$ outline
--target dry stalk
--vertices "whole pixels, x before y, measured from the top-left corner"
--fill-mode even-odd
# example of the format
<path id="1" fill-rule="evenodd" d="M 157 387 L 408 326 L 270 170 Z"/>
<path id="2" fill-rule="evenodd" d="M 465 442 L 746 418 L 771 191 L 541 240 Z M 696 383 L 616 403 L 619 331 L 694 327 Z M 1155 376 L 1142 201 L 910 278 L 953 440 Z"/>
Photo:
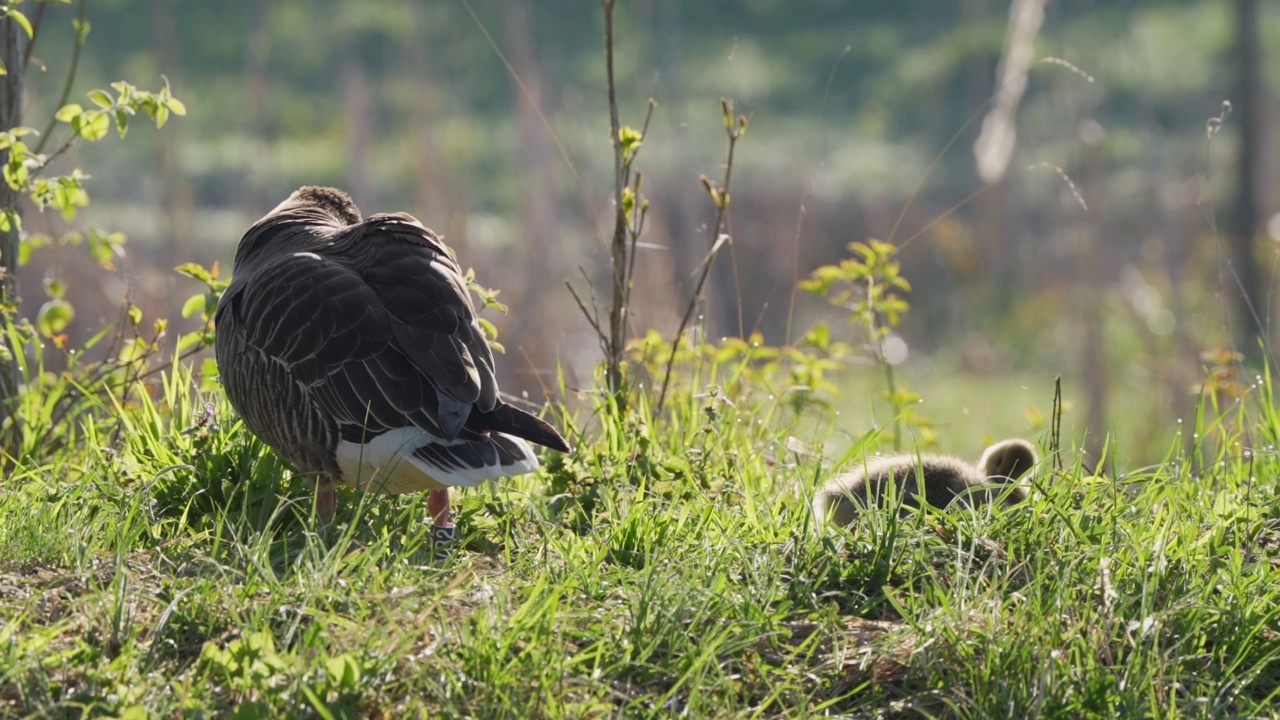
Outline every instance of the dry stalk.
<path id="1" fill-rule="evenodd" d="M 718 188 L 703 174 L 701 180 L 717 209 L 711 248 L 703 262 L 695 287 L 672 342 L 671 352 L 665 365 L 663 381 L 654 413 L 661 413 L 666 397 L 673 368 L 681 340 L 703 298 L 703 294 L 715 257 L 724 245 L 733 243 L 730 237 L 725 231 L 730 203 L 730 187 L 736 143 L 745 132 L 747 125 L 746 116 L 738 115 L 735 121 L 733 102 L 723 97 L 721 103 L 727 139 L 727 148 L 724 177 Z"/>

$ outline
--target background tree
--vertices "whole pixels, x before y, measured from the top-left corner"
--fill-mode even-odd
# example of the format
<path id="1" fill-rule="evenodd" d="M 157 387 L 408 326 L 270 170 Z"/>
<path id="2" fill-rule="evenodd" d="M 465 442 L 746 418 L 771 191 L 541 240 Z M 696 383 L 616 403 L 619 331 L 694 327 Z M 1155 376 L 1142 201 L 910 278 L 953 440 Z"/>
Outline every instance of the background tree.
<path id="1" fill-rule="evenodd" d="M 12 361 L 15 350 L 10 340 L 8 331 L 11 319 L 17 308 L 18 290 L 16 277 L 20 231 L 15 218 L 20 212 L 18 190 L 3 182 L 0 186 L 0 209 L 12 215 L 0 231 L 0 425 L 9 415 L 10 400 L 16 392 L 19 381 L 18 364 Z M 24 32 L 11 11 L 0 22 L 0 61 L 7 72 L 0 79 L 0 128 L 16 128 L 21 122 L 25 63 L 23 48 Z M 8 163 L 11 151 L 6 149 L 0 156 L 0 162 Z"/>
<path id="2" fill-rule="evenodd" d="M 1238 283 L 1232 294 L 1236 299 L 1238 349 L 1251 357 L 1259 353 L 1259 339 L 1268 337 L 1266 299 L 1262 292 L 1256 245 L 1260 217 L 1258 201 L 1260 176 L 1264 156 L 1263 115 L 1265 106 L 1262 73 L 1263 62 L 1260 39 L 1260 20 L 1257 0 L 1236 0 L 1234 4 L 1236 43 L 1234 55 L 1236 82 L 1234 102 L 1240 128 L 1236 167 L 1237 185 L 1226 231 L 1233 250 L 1234 281 Z"/>

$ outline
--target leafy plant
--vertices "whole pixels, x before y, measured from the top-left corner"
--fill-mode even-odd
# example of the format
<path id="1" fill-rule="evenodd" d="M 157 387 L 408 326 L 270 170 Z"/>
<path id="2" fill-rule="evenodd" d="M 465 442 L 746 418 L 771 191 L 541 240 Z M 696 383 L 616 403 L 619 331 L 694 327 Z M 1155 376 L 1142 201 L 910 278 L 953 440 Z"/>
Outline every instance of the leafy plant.
<path id="1" fill-rule="evenodd" d="M 21 203 L 25 200 L 41 211 L 54 209 L 69 223 L 90 200 L 84 183 L 89 177 L 79 166 L 59 175 L 47 174 L 58 159 L 78 141 L 94 142 L 105 138 L 113 124 L 119 137 L 126 137 L 132 118 L 142 113 L 159 129 L 174 115 L 186 115 L 185 105 L 171 93 L 167 78 L 159 91 L 145 91 L 123 80 L 87 93 L 88 106 L 67 102 L 78 68 L 81 50 L 90 32 L 86 0 L 81 0 L 72 23 L 75 31 L 73 54 L 57 109 L 41 133 L 21 123 L 21 117 L 5 117 L 4 122 L 13 124 L 0 132 L 0 170 L 6 187 L 0 214 L 0 350 L 0 435 L 11 454 L 32 450 L 30 439 L 75 416 L 88 395 L 104 383 L 125 382 L 140 375 L 138 361 L 156 350 L 166 324 L 158 322 L 148 340 L 138 331 L 142 312 L 126 300 L 123 321 L 109 344 L 110 357 L 99 363 L 83 363 L 78 359 L 110 333 L 105 329 L 80 348 L 68 349 L 64 331 L 75 317 L 75 309 L 66 296 L 66 288 L 55 272 L 43 284 L 47 300 L 38 311 L 34 325 L 16 323 L 19 297 L 14 273 L 39 249 L 50 246 L 86 246 L 92 258 L 104 269 L 114 269 L 114 261 L 123 254 L 124 235 L 89 227 L 84 232 L 70 231 L 56 238 L 44 234 L 22 235 Z M 12 34 L 16 24 L 28 39 L 24 55 L 9 58 L 0 81 L 5 96 L 20 95 L 27 61 L 38 38 L 39 22 L 33 25 L 18 7 L 19 1 L 3 4 L 0 29 Z M 68 366 L 61 380 L 50 380 L 44 372 L 46 339 L 54 352 L 63 352 Z M 19 382 L 30 388 L 35 380 L 41 388 L 64 382 L 68 391 L 49 395 L 51 401 L 20 397 Z M 26 422 L 36 422 L 37 431 L 21 427 Z"/>
<path id="2" fill-rule="evenodd" d="M 604 372 L 607 390 L 616 396 L 618 408 L 625 409 L 628 404 L 627 390 L 624 385 L 624 359 L 629 332 L 631 299 L 637 243 L 643 231 L 650 203 L 642 194 L 643 176 L 634 166 L 643 143 L 657 102 L 651 98 L 643 124 L 640 129 L 620 124 L 614 72 L 613 15 L 615 0 L 602 0 L 604 15 L 607 82 L 610 119 L 610 141 L 613 149 L 614 171 L 614 226 L 610 244 L 611 294 L 606 332 L 592 288 L 590 309 L 571 284 L 566 284 L 582 312 L 596 333 L 605 357 Z"/>
<path id="3" fill-rule="evenodd" d="M 848 311 L 848 322 L 858 343 L 884 374 L 886 387 L 882 395 L 892 409 L 892 446 L 899 450 L 902 441 L 901 427 L 905 425 L 917 431 L 921 440 L 927 444 L 935 438 L 930 423 L 913 409 L 921 396 L 899 385 L 895 379 L 893 367 L 895 363 L 886 352 L 887 340 L 910 306 L 903 295 L 911 291 L 910 283 L 901 274 L 900 264 L 896 259 L 897 249 L 894 245 L 875 239 L 865 242 L 853 242 L 848 245 L 852 255 L 839 263 L 816 268 L 809 277 L 798 284 L 800 289 L 823 297 L 831 304 Z"/>

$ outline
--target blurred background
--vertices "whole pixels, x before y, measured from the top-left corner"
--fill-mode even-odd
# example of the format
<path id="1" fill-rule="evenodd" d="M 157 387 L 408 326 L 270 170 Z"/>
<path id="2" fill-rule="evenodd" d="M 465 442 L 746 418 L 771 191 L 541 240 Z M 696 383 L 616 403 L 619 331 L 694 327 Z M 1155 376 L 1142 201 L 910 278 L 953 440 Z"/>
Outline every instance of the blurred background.
<path id="1" fill-rule="evenodd" d="M 841 312 L 794 288 L 815 267 L 848 256 L 847 243 L 874 237 L 900 245 L 903 273 L 914 286 L 893 354 L 948 447 L 971 454 L 986 436 L 1039 433 L 1061 374 L 1067 403 L 1064 429 L 1085 445 L 1112 431 L 1133 458 L 1151 462 L 1168 447 L 1175 418 L 1189 417 L 1215 347 L 1255 354 L 1257 333 L 1270 334 L 1280 223 L 1280 147 L 1274 137 L 1280 88 L 1280 5 L 1258 0 L 1061 0 L 1049 3 L 994 0 L 634 0 L 618 6 L 616 52 L 622 123 L 640 126 L 650 97 L 658 102 L 639 162 L 652 205 L 637 269 L 635 328 L 674 332 L 711 239 L 715 211 L 698 177 L 720 178 L 726 145 L 719 102 L 728 96 L 751 121 L 732 170 L 731 248 L 717 257 L 704 322 L 712 338 L 761 331 L 768 343 L 788 343 L 819 320 L 841 320 Z M 63 164 L 89 168 L 92 205 L 75 221 L 128 234 L 127 256 L 112 276 L 83 254 L 45 247 L 20 273 L 26 313 L 40 307 L 42 277 L 58 272 L 79 312 L 71 335 L 81 340 L 111 320 L 126 289 L 148 315 L 174 317 L 197 284 L 172 271 L 182 261 L 221 262 L 224 276 L 243 230 L 303 183 L 346 187 L 366 212 L 407 210 L 439 233 L 512 310 L 494 318 L 508 352 L 499 361 L 504 389 L 539 396 L 562 363 L 573 387 L 591 387 L 601 351 L 564 284 L 607 294 L 613 183 L 600 6 L 561 0 L 360 0 L 101 0 L 90 5 L 91 27 L 72 98 L 121 78 L 154 89 L 166 75 L 189 113 L 159 131 L 140 126 L 127 138 L 74 148 Z M 29 84 L 27 124 L 42 126 L 58 97 L 71 53 L 73 5 L 49 5 Z M 868 394 L 879 387 L 879 372 L 853 365 L 846 371 L 841 428 L 856 435 L 875 421 Z M 65 232 L 59 217 L 28 212 L 28 231 Z M 1259 325 L 1240 311 L 1241 283 L 1251 292 Z"/>

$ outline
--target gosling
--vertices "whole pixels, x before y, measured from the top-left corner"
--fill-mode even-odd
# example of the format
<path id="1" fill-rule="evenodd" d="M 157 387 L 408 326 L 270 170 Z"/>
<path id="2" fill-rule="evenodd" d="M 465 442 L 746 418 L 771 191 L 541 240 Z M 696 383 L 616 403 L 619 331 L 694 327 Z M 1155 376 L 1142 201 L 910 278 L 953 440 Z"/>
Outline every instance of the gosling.
<path id="1" fill-rule="evenodd" d="M 813 510 L 820 523 L 827 521 L 840 526 L 851 525 L 868 503 L 868 493 L 880 501 L 891 484 L 895 485 L 905 507 L 919 507 L 918 495 L 929 505 L 943 509 L 955 500 L 967 506 L 993 503 L 1001 499 L 1006 506 L 1025 501 L 1028 496 L 1026 487 L 1016 484 L 1017 480 L 1039 460 L 1031 443 L 1018 439 L 1000 441 L 986 449 L 976 467 L 958 458 L 932 454 L 901 454 L 872 459 L 854 470 L 836 477 L 823 486 L 813 499 Z"/>

